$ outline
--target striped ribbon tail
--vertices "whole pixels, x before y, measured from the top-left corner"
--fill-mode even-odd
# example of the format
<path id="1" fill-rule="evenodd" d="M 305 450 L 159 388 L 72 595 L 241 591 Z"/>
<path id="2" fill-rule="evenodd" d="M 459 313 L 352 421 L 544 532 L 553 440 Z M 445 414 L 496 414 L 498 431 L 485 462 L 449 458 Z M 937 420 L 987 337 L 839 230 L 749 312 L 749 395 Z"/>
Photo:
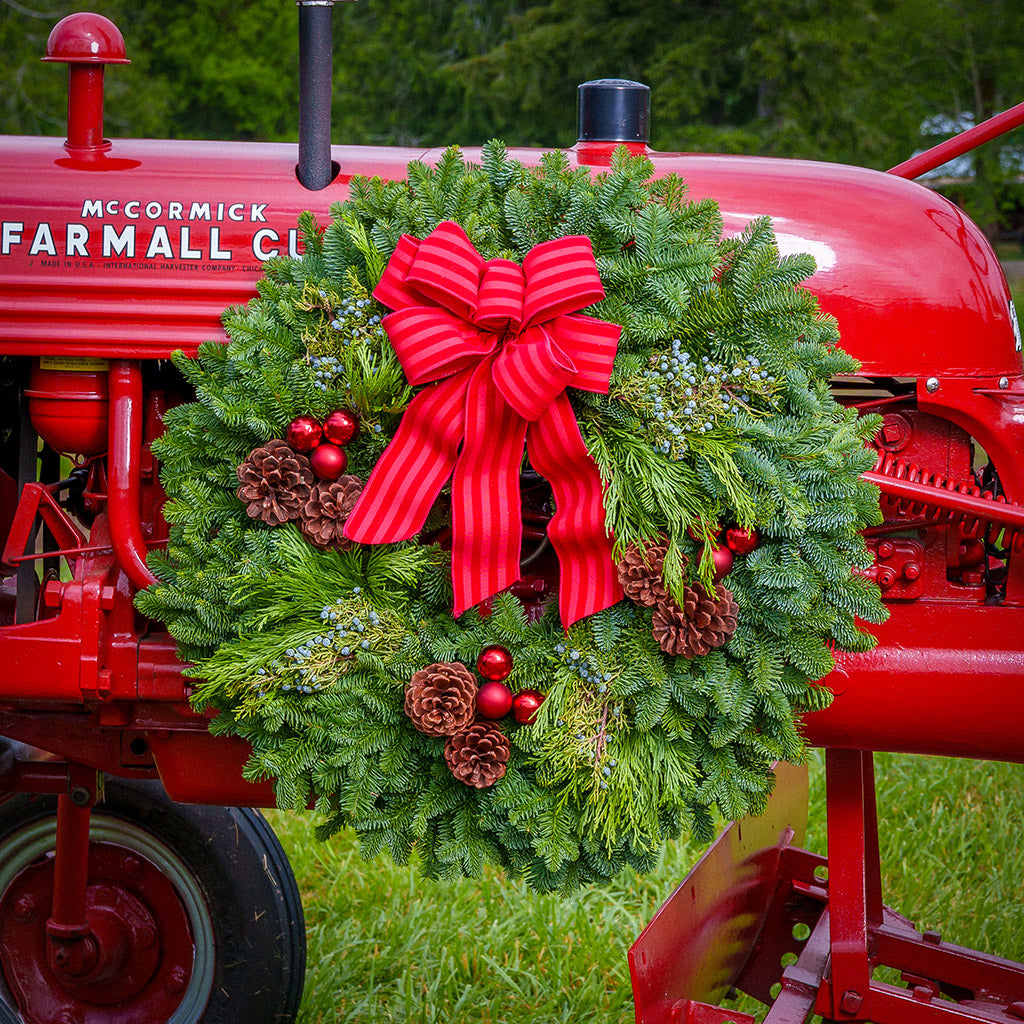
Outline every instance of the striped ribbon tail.
<path id="1" fill-rule="evenodd" d="M 558 556 L 560 565 L 559 604 L 561 621 L 566 629 L 575 621 L 618 603 L 624 595 L 618 580 L 612 540 L 607 532 L 603 503 L 603 488 L 598 467 L 585 445 L 568 398 L 562 393 L 527 433 L 527 448 L 532 466 L 551 483 L 557 510 L 548 527 L 548 536 Z"/>
<path id="2" fill-rule="evenodd" d="M 464 431 L 465 386 L 474 369 L 467 369 L 419 392 L 406 410 L 392 441 L 377 463 L 345 525 L 345 536 L 359 544 L 392 543 L 410 538 L 421 529 L 433 504 L 455 465 Z"/>

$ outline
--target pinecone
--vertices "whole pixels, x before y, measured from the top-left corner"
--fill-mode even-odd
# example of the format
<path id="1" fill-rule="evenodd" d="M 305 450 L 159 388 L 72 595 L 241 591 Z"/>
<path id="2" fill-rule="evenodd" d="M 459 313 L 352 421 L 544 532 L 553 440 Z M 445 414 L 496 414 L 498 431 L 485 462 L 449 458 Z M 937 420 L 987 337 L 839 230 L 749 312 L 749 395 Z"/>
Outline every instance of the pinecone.
<path id="1" fill-rule="evenodd" d="M 236 471 L 240 484 L 236 493 L 240 500 L 246 504 L 248 515 L 275 526 L 297 518 L 313 484 L 313 476 L 309 461 L 305 456 L 294 451 L 284 440 L 270 440 L 265 446 L 254 449 Z"/>
<path id="2" fill-rule="evenodd" d="M 433 663 L 414 674 L 405 691 L 404 709 L 418 731 L 433 736 L 450 736 L 466 728 L 474 719 L 477 684 L 474 675 L 460 662 Z"/>
<path id="3" fill-rule="evenodd" d="M 660 604 L 653 613 L 653 634 L 664 652 L 689 658 L 704 654 L 726 643 L 736 629 L 738 609 L 731 592 L 722 585 L 716 585 L 710 594 L 701 584 L 685 588 L 682 608 L 670 601 Z"/>
<path id="4" fill-rule="evenodd" d="M 664 586 L 663 573 L 664 560 L 668 549 L 667 539 L 654 544 L 649 544 L 642 549 L 634 544 L 628 546 L 618 567 L 618 578 L 627 597 L 644 607 L 654 607 L 668 602 L 669 598 Z M 688 561 L 683 554 L 681 564 L 684 569 Z"/>
<path id="5" fill-rule="evenodd" d="M 479 719 L 467 729 L 449 737 L 445 742 L 444 757 L 455 779 L 475 788 L 484 788 L 492 785 L 504 776 L 510 753 L 509 741 L 494 722 Z"/>
<path id="6" fill-rule="evenodd" d="M 363 488 L 363 481 L 355 475 L 344 475 L 333 481 L 320 481 L 314 484 L 300 511 L 300 529 L 309 542 L 321 550 L 335 549 L 346 550 L 354 543 L 343 535 L 345 524 Z"/>

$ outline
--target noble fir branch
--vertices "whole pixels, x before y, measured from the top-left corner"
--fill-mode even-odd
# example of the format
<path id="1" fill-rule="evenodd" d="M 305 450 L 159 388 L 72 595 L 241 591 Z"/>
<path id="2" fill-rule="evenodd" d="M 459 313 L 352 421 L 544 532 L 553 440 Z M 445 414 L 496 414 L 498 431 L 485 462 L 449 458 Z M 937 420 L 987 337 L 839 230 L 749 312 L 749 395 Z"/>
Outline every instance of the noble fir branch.
<path id="1" fill-rule="evenodd" d="M 830 671 L 834 650 L 865 651 L 872 641 L 861 625 L 885 616 L 876 587 L 850 570 L 871 563 L 859 530 L 878 517 L 877 493 L 859 479 L 876 425 L 831 400 L 829 378 L 856 368 L 803 283 L 814 268 L 808 256 L 780 256 L 768 221 L 756 221 L 739 237 L 722 239 L 722 216 L 713 201 L 688 202 L 684 183 L 671 175 L 653 181 L 651 161 L 618 149 L 607 173 L 593 175 L 556 152 L 527 168 L 491 141 L 474 167 L 453 147 L 433 167 L 412 163 L 403 182 L 356 178 L 324 228 L 303 216 L 304 254 L 267 261 L 256 299 L 224 314 L 229 344 L 201 346 L 195 360 L 176 359 L 196 401 L 170 410 L 154 452 L 161 460 L 171 533 L 167 550 L 149 559 L 159 583 L 138 597 L 139 611 L 164 621 L 192 666 L 197 706 L 218 709 L 211 725 L 218 735 L 240 735 L 253 746 L 247 778 L 275 778 L 281 806 L 317 806 L 320 836 L 351 825 L 369 855 L 384 851 L 404 862 L 416 851 L 429 877 L 450 878 L 496 864 L 538 889 L 563 892 L 611 878 L 621 867 L 649 868 L 665 840 L 685 830 L 707 840 L 719 815 L 738 816 L 764 807 L 774 759 L 804 756 L 794 715 L 825 706 L 831 695 L 813 681 Z M 371 295 L 403 232 L 422 239 L 444 218 L 459 222 L 483 257 L 521 260 L 534 244 L 574 233 L 590 237 L 606 297 L 586 312 L 623 327 L 608 395 L 568 391 L 580 430 L 605 483 L 605 516 L 618 557 L 631 545 L 665 544 L 663 588 L 678 605 L 697 581 L 712 589 L 713 552 L 733 524 L 754 530 L 756 542 L 720 581 L 738 608 L 735 633 L 703 656 L 668 655 L 652 634 L 652 610 L 625 600 L 563 631 L 554 600 L 539 612 L 506 592 L 452 619 L 451 555 L 441 547 L 453 525 L 447 490 L 427 517 L 422 537 L 394 544 L 316 550 L 295 525 L 274 526 L 250 517 L 238 496 L 238 467 L 255 447 L 285 436 L 294 417 L 347 409 L 359 420 L 359 435 L 347 446 L 348 474 L 369 477 L 414 396 L 380 321 L 387 312 Z M 511 751 L 503 777 L 479 790 L 457 780 L 443 758 L 447 739 L 418 732 L 405 711 L 405 689 L 417 671 L 441 661 L 474 669 L 480 652 L 491 645 L 511 652 L 510 692 L 538 691 L 544 699 L 532 725 L 507 718 L 499 724 Z"/>

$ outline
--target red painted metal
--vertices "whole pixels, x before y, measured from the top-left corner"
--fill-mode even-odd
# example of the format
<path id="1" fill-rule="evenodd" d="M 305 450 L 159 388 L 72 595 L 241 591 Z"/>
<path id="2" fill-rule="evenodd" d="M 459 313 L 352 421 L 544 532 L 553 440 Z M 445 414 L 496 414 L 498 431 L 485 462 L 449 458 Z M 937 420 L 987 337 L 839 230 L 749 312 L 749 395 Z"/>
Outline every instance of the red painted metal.
<path id="1" fill-rule="evenodd" d="M 139 365 L 123 360 L 113 362 L 110 371 L 111 419 L 108 469 L 109 479 L 108 507 L 111 541 L 118 565 L 135 587 L 143 589 L 158 582 L 146 565 L 146 543 L 142 533 L 140 514 L 141 483 L 140 470 L 142 431 L 144 417 L 141 371 Z"/>
<path id="2" fill-rule="evenodd" d="M 26 1024 L 51 1024 L 72 1019 L 80 1024 L 137 1024 L 141 1021 L 165 1021 L 172 1017 L 193 972 L 194 948 L 186 911 L 170 880 L 142 854 L 112 842 L 91 842 L 77 835 L 77 863 L 88 868 L 80 879 L 80 910 L 84 924 L 80 940 L 71 939 L 53 949 L 45 909 L 57 900 L 58 881 L 53 858 L 41 858 L 18 873 L 0 898 L 0 959 L 5 982 L 16 1000 Z"/>
<path id="3" fill-rule="evenodd" d="M 103 138 L 104 66 L 108 64 L 128 64 L 123 37 L 115 25 L 104 17 L 90 13 L 81 13 L 64 18 L 49 35 L 45 62 L 68 63 L 68 134 L 64 149 L 85 161 L 110 149 L 111 142 Z"/>
<path id="4" fill-rule="evenodd" d="M 802 842 L 806 831 L 808 770 L 783 763 L 776 766 L 777 784 L 764 815 L 738 823 L 725 831 L 639 936 L 629 951 L 629 964 L 635 999 L 637 1024 L 667 1024 L 691 1018 L 680 1015 L 679 1005 L 682 994 L 700 1003 L 718 1002 L 728 993 L 765 921 L 784 850 Z M 675 941 L 681 933 L 698 938 L 687 956 L 680 956 Z"/>
<path id="5" fill-rule="evenodd" d="M 1024 124 L 1024 103 L 1020 103 L 949 139 L 889 169 L 888 173 L 910 179 L 916 178 Z"/>
<path id="6" fill-rule="evenodd" d="M 850 749 L 827 751 L 829 859 L 784 845 L 770 870 L 757 880 L 769 893 L 756 935 L 751 941 L 749 913 L 732 919 L 738 941 L 726 942 L 718 931 L 730 921 L 715 919 L 709 944 L 690 919 L 691 887 L 698 890 L 717 877 L 723 882 L 720 901 L 741 900 L 749 885 L 741 874 L 737 881 L 710 874 L 703 859 L 660 910 L 657 920 L 687 922 L 659 935 L 671 985 L 652 1001 L 634 979 L 638 1024 L 662 1024 L 664 1007 L 686 1002 L 718 1001 L 723 988 L 731 986 L 771 1005 L 763 1024 L 804 1024 L 815 1013 L 827 1020 L 869 1020 L 881 1024 L 955 1024 L 1019 1021 L 1024 991 L 1024 965 L 945 942 L 937 933 L 923 931 L 882 903 L 871 753 Z M 723 970 L 710 985 L 685 969 L 717 945 Z M 876 979 L 883 966 L 898 973 L 903 986 Z M 716 851 L 729 841 L 729 833 L 750 823 L 734 823 L 716 844 Z M 673 963 L 665 949 L 672 949 L 683 966 Z"/>
<path id="7" fill-rule="evenodd" d="M 650 925 L 630 954 L 639 1023 L 698 1024 L 748 1017 L 713 1006 L 734 983 L 771 1007 L 769 1022 L 871 1018 L 889 1024 L 1004 1018 L 1024 995 L 1024 968 L 924 937 L 882 904 L 870 753 L 872 749 L 1024 761 L 1018 725 L 1024 707 L 1024 362 L 1009 290 L 993 251 L 978 228 L 946 200 L 902 177 L 1024 120 L 1024 105 L 886 173 L 814 162 L 649 152 L 657 175 L 680 174 L 695 198 L 716 198 L 728 233 L 738 233 L 757 215 L 771 216 L 782 253 L 810 252 L 818 266 L 807 285 L 840 323 L 844 346 L 862 362 L 863 381 L 836 382 L 843 400 L 883 415 L 878 462 L 867 479 L 879 486 L 883 524 L 870 530 L 871 569 L 893 614 L 869 655 L 839 655 L 836 670 L 820 682 L 836 694 L 831 707 L 803 718 L 808 741 L 828 748 L 829 861 L 798 849 L 806 792 L 785 767 L 765 821 L 733 824 Z M 46 446 L 40 462 L 30 434 L 22 444 L 20 500 L 14 501 L 13 464 L 0 477 L 4 572 L 18 568 L 20 622 L 14 624 L 7 599 L 0 631 L 0 735 L 38 746 L 60 760 L 45 767 L 16 762 L 0 780 L 0 791 L 72 792 L 82 771 L 161 780 L 174 800 L 272 806 L 273 788 L 242 779 L 250 748 L 239 740 L 213 737 L 188 702 L 190 690 L 172 640 L 133 611 L 134 590 L 152 583 L 146 552 L 167 539 L 156 461 L 149 449 L 168 407 L 191 396 L 156 365 L 178 348 L 192 355 L 203 340 L 223 339 L 222 310 L 251 298 L 266 258 L 299 249 L 296 216 L 308 208 L 323 220 L 356 174 L 401 178 L 410 159 L 436 162 L 442 151 L 334 147 L 340 174 L 323 192 L 309 193 L 296 180 L 294 146 L 103 139 L 102 66 L 127 61 L 117 28 L 93 15 L 74 15 L 52 34 L 47 59 L 69 63 L 68 139 L 4 139 L 0 256 L 0 353 L 24 369 L 22 393 Z M 158 879 L 135 888 L 114 875 L 114 855 L 95 843 L 83 878 L 86 810 L 64 795 L 57 857 L 33 868 L 0 898 L 0 942 L 9 986 L 37 1024 L 67 1013 L 86 1021 L 129 1021 L 166 979 L 140 940 L 154 926 L 163 934 L 159 964 L 184 965 L 186 926 Z M 586 142 L 567 152 L 571 164 L 600 172 L 610 165 L 614 144 Z M 544 565 L 532 565 L 517 591 L 526 601 L 545 592 Z M 76 481 L 58 481 L 55 450 L 86 460 Z M 872 980 L 880 963 L 904 971 L 906 989 Z M 29 941 L 19 894 L 41 907 Z M 28 379 L 29 357 L 68 361 Z M 116 992 L 130 1012 L 104 1007 L 102 991 Z M 538 150 L 512 150 L 513 157 L 535 165 Z M 542 525 L 529 523 L 531 543 L 543 539 Z M 975 1004 L 994 995 L 997 1005 L 982 1013 Z M 31 565 L 41 566 L 38 600 Z"/>
<path id="8" fill-rule="evenodd" d="M 110 156 L 84 170 L 51 139 L 9 139 L 5 159 L 11 185 L 3 216 L 8 240 L 0 245 L 0 352 L 20 354 L 61 353 L 105 357 L 165 357 L 178 348 L 192 353 L 202 340 L 224 337 L 219 318 L 225 307 L 251 298 L 265 257 L 298 247 L 295 216 L 309 207 L 323 220 L 330 203 L 345 198 L 352 174 L 401 177 L 409 159 L 437 160 L 441 151 L 334 147 L 333 158 L 342 167 L 338 178 L 322 192 L 309 194 L 295 181 L 293 147 L 276 145 L 118 141 Z M 955 207 L 918 184 L 860 168 L 764 158 L 651 153 L 658 174 L 680 173 L 696 198 L 715 197 L 722 206 L 726 231 L 737 233 L 755 216 L 771 215 L 783 252 L 811 252 L 819 268 L 808 284 L 843 327 L 844 345 L 864 363 L 864 373 L 891 376 L 961 375 L 1020 376 L 1022 367 L 1010 313 L 1010 295 L 998 262 L 981 232 Z M 597 159 L 592 143 L 569 153 L 571 163 Z M 538 150 L 512 150 L 512 156 L 536 164 Z M 870 218 L 848 215 L 870 202 Z M 202 181 L 201 188 L 182 189 L 185 181 Z M 479 159 L 480 151 L 466 150 L 467 159 Z"/>

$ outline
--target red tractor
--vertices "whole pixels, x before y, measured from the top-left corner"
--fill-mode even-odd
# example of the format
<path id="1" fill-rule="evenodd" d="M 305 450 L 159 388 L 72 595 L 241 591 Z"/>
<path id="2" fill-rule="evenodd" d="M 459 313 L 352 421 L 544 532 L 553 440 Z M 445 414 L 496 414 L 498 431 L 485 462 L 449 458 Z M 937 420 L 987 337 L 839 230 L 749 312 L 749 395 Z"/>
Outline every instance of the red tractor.
<path id="1" fill-rule="evenodd" d="M 133 594 L 153 581 L 145 555 L 167 539 L 157 465 L 149 450 L 165 409 L 191 397 L 168 357 L 222 335 L 221 312 L 252 297 L 264 259 L 297 249 L 296 216 L 345 198 L 352 174 L 402 178 L 409 160 L 436 161 L 441 151 L 329 147 L 330 4 L 299 1 L 304 73 L 298 167 L 293 145 L 105 140 L 102 119 L 104 66 L 128 63 L 121 33 L 103 17 L 75 14 L 53 29 L 44 59 L 69 66 L 68 138 L 5 138 L 0 146 L 0 388 L 0 568 L 0 735 L 6 738 L 0 769 L 0 1017 L 35 1024 L 293 1020 L 301 994 L 305 954 L 301 907 L 286 857 L 256 807 L 274 806 L 273 789 L 244 781 L 245 743 L 209 734 L 206 718 L 193 712 L 173 639 L 133 609 Z M 1024 705 L 1024 392 L 1020 332 L 1004 275 L 984 235 L 952 204 L 908 179 L 1024 121 L 1020 107 L 889 173 L 802 161 L 651 153 L 645 144 L 646 89 L 613 80 L 584 88 L 579 143 L 566 153 L 574 166 L 605 168 L 618 144 L 650 155 L 658 175 L 677 171 L 696 198 L 714 197 L 731 232 L 757 214 L 770 214 L 783 252 L 812 252 L 819 268 L 808 285 L 840 323 L 845 347 L 862 362 L 862 377 L 835 381 L 838 400 L 884 417 L 871 479 L 879 487 L 885 523 L 869 531 L 874 576 L 893 612 L 872 654 L 847 657 L 823 683 L 836 693 L 834 704 L 804 721 L 809 741 L 826 748 L 830 853 L 827 861 L 798 849 L 807 800 L 798 775 L 783 771 L 767 817 L 730 827 L 641 936 L 631 954 L 638 1020 L 647 1024 L 747 1020 L 714 1005 L 734 986 L 772 1004 L 768 1020 L 1012 1021 L 1024 1018 L 1024 967 L 922 935 L 881 903 L 871 757 L 874 750 L 1022 761 L 1019 721 Z M 871 979 L 880 964 L 902 971 L 903 987 Z M 540 154 L 521 149 L 509 155 L 534 165 Z M 871 219 L 857 215 L 869 196 Z"/>

